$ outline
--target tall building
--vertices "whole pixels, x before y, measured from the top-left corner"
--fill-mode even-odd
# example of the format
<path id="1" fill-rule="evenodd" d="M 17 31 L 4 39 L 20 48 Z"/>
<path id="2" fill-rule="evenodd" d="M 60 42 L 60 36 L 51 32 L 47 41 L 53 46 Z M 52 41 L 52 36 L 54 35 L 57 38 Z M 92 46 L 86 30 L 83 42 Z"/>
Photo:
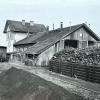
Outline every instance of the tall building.
<path id="1" fill-rule="evenodd" d="M 5 25 L 4 32 L 6 34 L 7 46 L 7 53 L 10 53 L 15 51 L 13 45 L 15 43 L 21 40 L 30 35 L 33 35 L 34 33 L 34 35 L 39 32 L 42 32 L 46 30 L 45 26 L 42 24 L 37 24 L 32 21 L 28 22 L 30 23 L 26 22 L 24 21 L 26 20 L 19 21 L 7 20 Z"/>

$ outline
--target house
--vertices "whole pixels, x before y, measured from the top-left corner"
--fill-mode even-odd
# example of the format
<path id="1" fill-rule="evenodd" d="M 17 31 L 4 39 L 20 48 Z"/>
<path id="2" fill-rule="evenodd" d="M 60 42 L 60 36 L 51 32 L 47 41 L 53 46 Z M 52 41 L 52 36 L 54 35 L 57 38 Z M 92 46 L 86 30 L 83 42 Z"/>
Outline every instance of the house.
<path id="1" fill-rule="evenodd" d="M 37 43 L 35 42 L 37 41 L 33 41 L 35 40 L 42 36 L 42 35 L 46 33 L 44 32 L 39 32 L 36 34 L 34 34 L 27 37 L 17 42 L 13 45 L 15 49 L 15 51 L 13 55 L 13 59 L 16 60 L 22 61 L 20 60 L 24 59 L 22 58 L 26 56 L 23 55 L 23 52 L 27 50 L 27 49 Z"/>
<path id="2" fill-rule="evenodd" d="M 13 48 L 13 44 L 23 39 L 28 36 L 33 34 L 34 35 L 39 32 L 44 32 L 46 29 L 44 25 L 42 24 L 37 24 L 32 21 L 30 21 L 30 23 L 24 21 L 26 20 L 19 21 L 7 20 L 5 25 L 4 32 L 6 34 L 7 40 L 7 53 L 9 53 L 9 54 L 14 52 L 15 51 L 16 51 L 14 47 Z"/>
<path id="3" fill-rule="evenodd" d="M 7 48 L 8 47 L 2 46 L 0 46 L 0 57 L 6 58 Z"/>
<path id="4" fill-rule="evenodd" d="M 49 60 L 53 57 L 54 54 L 60 51 L 65 48 L 69 47 L 78 48 L 84 48 L 89 46 L 93 46 L 96 45 L 97 41 L 99 41 L 100 39 L 87 25 L 83 23 L 84 24 L 80 24 L 67 27 L 63 28 L 63 23 L 61 23 L 61 27 L 57 29 L 49 31 L 44 32 L 44 34 L 38 37 L 37 35 L 35 39 L 34 37 L 30 42 L 30 37 L 24 40 L 23 40 L 18 44 L 17 42 L 15 45 L 15 47 L 17 43 L 17 47 L 18 47 L 19 44 L 19 47 L 21 46 L 20 44 L 26 45 L 29 41 L 29 43 L 34 43 L 34 45 L 29 47 L 28 48 L 28 49 L 23 52 L 26 57 L 28 57 L 28 58 L 33 60 L 34 65 L 38 65 L 39 66 L 43 65 L 47 65 Z"/>

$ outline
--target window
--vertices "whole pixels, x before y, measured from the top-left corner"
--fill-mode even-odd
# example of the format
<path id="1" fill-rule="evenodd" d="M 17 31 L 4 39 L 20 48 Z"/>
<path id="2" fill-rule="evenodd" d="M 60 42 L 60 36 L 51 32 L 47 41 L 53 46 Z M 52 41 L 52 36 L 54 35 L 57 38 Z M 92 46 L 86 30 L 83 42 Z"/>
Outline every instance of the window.
<path id="1" fill-rule="evenodd" d="M 80 33 L 80 37 L 82 37 L 82 35 L 84 34 Z"/>
<path id="2" fill-rule="evenodd" d="M 28 49 L 26 48 L 24 48 L 24 51 Z"/>
<path id="3" fill-rule="evenodd" d="M 10 35 L 10 39 L 13 40 L 14 40 L 14 33 L 11 33 Z"/>
<path id="4" fill-rule="evenodd" d="M 10 38 L 10 32 L 7 32 L 7 37 L 6 35 L 8 41 Z"/>
<path id="5" fill-rule="evenodd" d="M 8 48 L 12 47 L 11 46 L 11 42 L 9 40 L 8 44 Z"/>

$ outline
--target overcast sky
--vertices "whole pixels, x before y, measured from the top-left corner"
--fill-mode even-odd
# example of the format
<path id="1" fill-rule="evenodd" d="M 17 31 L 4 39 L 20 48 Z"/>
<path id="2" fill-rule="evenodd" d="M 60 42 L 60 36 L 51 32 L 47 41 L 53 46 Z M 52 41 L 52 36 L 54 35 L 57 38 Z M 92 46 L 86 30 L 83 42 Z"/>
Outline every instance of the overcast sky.
<path id="1" fill-rule="evenodd" d="M 0 45 L 5 45 L 6 47 L 6 39 L 4 33 L 3 35 L 3 31 L 5 24 L 6 20 L 8 19 L 13 20 L 17 20 L 22 21 L 20 20 L 24 19 L 29 22 L 31 20 L 32 20 L 36 23 L 44 24 L 45 25 L 49 25 L 50 27 L 51 30 L 52 28 L 52 24 L 55 24 L 55 28 L 58 28 L 60 26 L 60 22 L 63 21 L 64 25 L 64 27 L 69 26 L 69 22 L 71 22 L 71 25 L 83 23 L 88 22 L 86 23 L 90 24 L 90 28 L 98 35 L 100 36 L 100 27 L 99 23 L 100 19 L 100 1 L 98 0 L 0 0 Z"/>

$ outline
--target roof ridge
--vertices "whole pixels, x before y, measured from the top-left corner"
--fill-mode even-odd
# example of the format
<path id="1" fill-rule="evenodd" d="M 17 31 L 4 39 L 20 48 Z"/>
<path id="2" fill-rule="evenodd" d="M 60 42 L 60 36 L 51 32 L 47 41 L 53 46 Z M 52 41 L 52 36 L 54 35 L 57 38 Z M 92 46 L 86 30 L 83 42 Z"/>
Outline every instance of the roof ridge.
<path id="1" fill-rule="evenodd" d="M 19 21 L 13 20 L 6 20 L 6 22 L 17 22 L 21 23 L 22 21 L 17 20 Z M 36 25 L 45 25 L 43 24 L 33 23 Z M 25 21 L 26 24 L 29 24 L 31 22 Z"/>
<path id="2" fill-rule="evenodd" d="M 82 24 L 77 24 L 69 26 L 62 28 L 62 29 L 69 28 L 69 27 L 80 26 L 85 24 L 86 25 L 85 23 L 80 23 Z M 61 28 L 58 28 L 54 30 L 50 30 L 53 31 L 61 30 L 61 29 Z M 50 32 L 50 31 L 49 31 L 49 32 Z"/>
<path id="3" fill-rule="evenodd" d="M 46 28 L 44 24 L 33 23 L 35 24 L 31 26 L 30 24 L 29 26 L 30 22 L 25 22 L 25 26 L 24 24 L 23 26 L 21 21 L 11 20 L 6 20 L 6 22 L 5 27 L 3 32 L 6 33 L 7 33 L 7 27 L 10 26 L 14 26 L 15 30 L 13 30 L 11 31 L 18 32 L 27 33 L 28 28 L 30 28 L 30 33 L 38 32 L 46 30 Z"/>
<path id="4" fill-rule="evenodd" d="M 81 24 L 77 24 L 66 27 L 65 28 L 73 27 L 78 26 L 84 25 L 83 24 L 82 22 Z"/>

